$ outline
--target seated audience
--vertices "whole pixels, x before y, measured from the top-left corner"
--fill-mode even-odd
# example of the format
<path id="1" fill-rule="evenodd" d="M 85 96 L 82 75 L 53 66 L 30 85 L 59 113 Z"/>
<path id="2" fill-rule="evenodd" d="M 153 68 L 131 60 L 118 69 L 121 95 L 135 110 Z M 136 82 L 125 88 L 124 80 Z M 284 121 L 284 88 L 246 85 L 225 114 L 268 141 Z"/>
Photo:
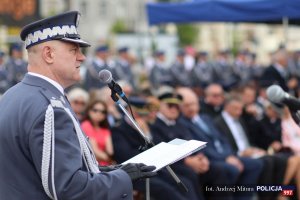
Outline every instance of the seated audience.
<path id="1" fill-rule="evenodd" d="M 168 91 L 166 90 L 159 94 L 158 97 L 161 103 L 160 104 L 159 112 L 157 113 L 157 117 L 155 121 L 151 126 L 151 132 L 153 136 L 153 141 L 156 143 L 164 142 L 168 142 L 176 138 L 188 140 L 192 139 L 191 135 L 188 129 L 182 124 L 178 120 L 180 112 L 179 107 L 182 101 L 182 96 L 177 94 L 172 90 Z M 174 171 L 179 175 L 183 176 L 193 181 L 195 190 L 199 190 L 199 186 L 196 185 L 204 186 L 209 184 L 216 185 L 229 184 L 229 181 L 223 168 L 219 166 L 209 162 L 208 158 L 201 152 L 198 152 L 172 165 L 174 167 Z M 216 192 L 209 193 L 212 198 L 220 198 L 220 193 Z M 229 195 L 225 192 L 221 194 L 225 199 L 229 199 Z"/>
<path id="2" fill-rule="evenodd" d="M 183 102 L 181 106 L 182 116 L 180 120 L 185 126 L 187 128 L 191 131 L 193 139 L 207 142 L 207 146 L 203 149 L 203 153 L 208 157 L 210 163 L 214 163 L 220 166 L 225 169 L 228 179 L 232 185 L 256 185 L 262 169 L 263 165 L 261 161 L 254 159 L 236 156 L 229 144 L 226 138 L 220 133 L 212 122 L 212 119 L 207 115 L 203 114 L 199 114 L 200 107 L 198 99 L 196 95 L 191 89 L 187 88 L 178 88 L 178 93 L 183 96 Z M 253 195 L 253 191 L 251 194 L 243 192 L 230 193 L 234 199 L 240 199 L 242 195 L 244 199 L 252 199 Z"/>
<path id="3" fill-rule="evenodd" d="M 220 131 L 222 131 L 229 141 L 233 149 L 241 156 L 256 158 L 263 160 L 264 164 L 264 168 L 262 172 L 262 176 L 260 177 L 259 184 L 288 184 L 296 176 L 295 171 L 295 165 L 298 166 L 299 160 L 297 157 L 289 157 L 285 155 L 280 154 L 268 155 L 266 151 L 256 146 L 251 139 L 249 135 L 249 131 L 241 118 L 243 104 L 241 100 L 238 96 L 233 95 L 229 95 L 226 99 L 224 105 L 224 109 L 221 115 L 215 119 L 215 122 Z M 264 198 L 274 199 L 278 194 L 274 193 L 266 196 Z M 261 192 L 259 195 L 263 195 Z"/>

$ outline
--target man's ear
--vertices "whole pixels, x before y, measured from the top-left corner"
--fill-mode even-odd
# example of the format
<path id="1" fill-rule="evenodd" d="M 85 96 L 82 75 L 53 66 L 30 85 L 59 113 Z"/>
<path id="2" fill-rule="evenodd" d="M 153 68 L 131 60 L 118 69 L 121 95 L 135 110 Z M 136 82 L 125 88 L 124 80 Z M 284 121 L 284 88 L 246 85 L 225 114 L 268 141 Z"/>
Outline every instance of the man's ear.
<path id="1" fill-rule="evenodd" d="M 45 62 L 49 64 L 52 64 L 54 62 L 54 58 L 53 53 L 54 55 L 53 49 L 49 46 L 44 46 L 42 50 L 42 57 Z"/>

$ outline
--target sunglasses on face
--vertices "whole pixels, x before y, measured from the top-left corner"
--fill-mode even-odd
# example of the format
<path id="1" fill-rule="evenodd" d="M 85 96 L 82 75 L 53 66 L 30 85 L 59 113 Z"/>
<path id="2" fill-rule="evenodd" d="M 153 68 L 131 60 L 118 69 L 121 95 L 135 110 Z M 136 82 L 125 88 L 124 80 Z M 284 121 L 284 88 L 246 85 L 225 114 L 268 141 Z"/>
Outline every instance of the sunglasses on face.
<path id="1" fill-rule="evenodd" d="M 167 103 L 167 105 L 169 109 L 174 108 L 179 109 L 179 105 L 177 104 L 171 103 Z"/>
<path id="2" fill-rule="evenodd" d="M 93 108 L 91 111 L 95 113 L 98 113 L 107 114 L 107 111 L 106 110 L 98 109 Z"/>

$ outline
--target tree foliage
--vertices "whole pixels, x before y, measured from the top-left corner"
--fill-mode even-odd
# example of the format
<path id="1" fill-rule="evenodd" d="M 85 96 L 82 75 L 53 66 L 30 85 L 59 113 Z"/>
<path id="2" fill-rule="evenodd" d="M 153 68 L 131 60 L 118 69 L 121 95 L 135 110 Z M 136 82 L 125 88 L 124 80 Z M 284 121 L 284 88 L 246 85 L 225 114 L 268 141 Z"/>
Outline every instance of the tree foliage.
<path id="1" fill-rule="evenodd" d="M 115 21 L 112 25 L 111 32 L 114 33 L 128 33 L 129 31 L 129 29 L 123 20 L 119 19 Z"/>
<path id="2" fill-rule="evenodd" d="M 198 33 L 198 29 L 195 25 L 189 24 L 179 24 L 181 25 L 177 25 L 177 29 L 179 40 L 181 46 L 192 45 L 197 41 Z"/>

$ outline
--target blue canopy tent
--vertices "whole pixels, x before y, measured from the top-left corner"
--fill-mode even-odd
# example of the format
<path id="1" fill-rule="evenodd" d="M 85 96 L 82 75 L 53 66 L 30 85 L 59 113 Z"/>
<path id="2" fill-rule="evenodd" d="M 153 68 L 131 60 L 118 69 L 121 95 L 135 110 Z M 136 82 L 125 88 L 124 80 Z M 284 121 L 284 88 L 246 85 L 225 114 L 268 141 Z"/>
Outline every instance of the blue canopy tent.
<path id="1" fill-rule="evenodd" d="M 204 22 L 244 22 L 267 23 L 282 23 L 284 19 L 288 19 L 290 24 L 300 24 L 300 0 L 193 0 L 177 3 L 147 3 L 146 7 L 148 15 L 148 20 L 150 25 L 154 25 L 166 23 L 179 23 Z"/>

